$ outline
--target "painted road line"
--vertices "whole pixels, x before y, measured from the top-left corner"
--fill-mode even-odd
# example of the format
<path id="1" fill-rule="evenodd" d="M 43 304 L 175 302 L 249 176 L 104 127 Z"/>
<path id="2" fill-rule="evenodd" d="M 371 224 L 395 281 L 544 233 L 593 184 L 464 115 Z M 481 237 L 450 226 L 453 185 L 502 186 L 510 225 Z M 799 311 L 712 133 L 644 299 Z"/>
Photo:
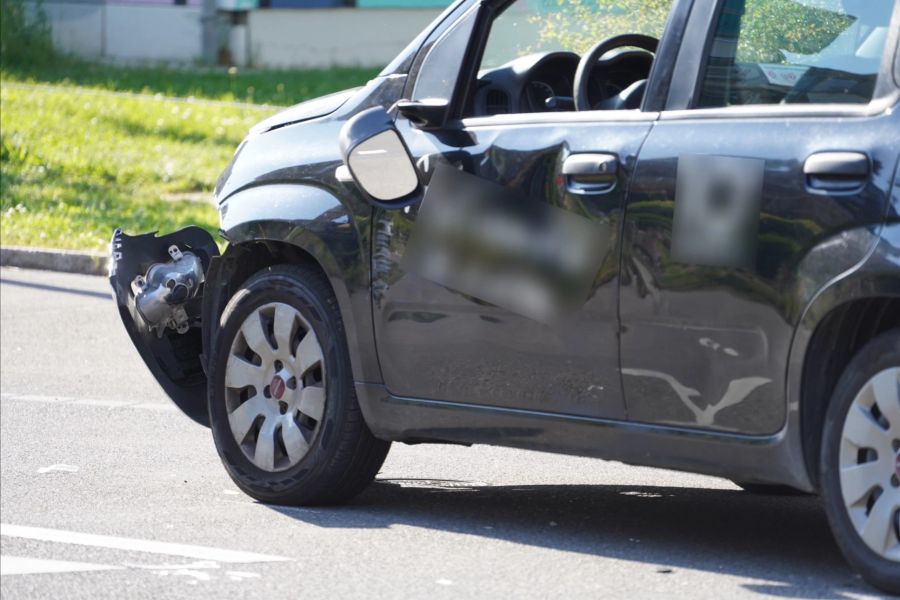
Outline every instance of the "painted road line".
<path id="1" fill-rule="evenodd" d="M 12 537 L 89 546 L 113 549 L 184 557 L 228 563 L 249 563 L 286 561 L 291 559 L 283 557 L 209 547 L 103 535 L 90 534 L 54 529 L 6 524 L 0 524 L 0 536 Z"/>
<path id="2" fill-rule="evenodd" d="M 104 408 L 121 408 L 129 405 L 129 403 L 117 400 L 101 399 L 76 399 L 70 402 L 72 404 L 84 406 L 92 406 Z"/>
<path id="3" fill-rule="evenodd" d="M 59 573 L 93 571 L 110 570 L 120 570 L 124 567 L 110 565 L 42 559 L 12 556 L 0 556 L 0 576 L 51 573 Z"/>
<path id="4" fill-rule="evenodd" d="M 171 403 L 163 403 L 136 401 L 132 402 L 115 400 L 101 399 L 79 398 L 60 396 L 46 396 L 26 394 L 0 393 L 0 401 L 16 401 L 61 404 L 80 406 L 86 406 L 110 409 L 133 408 L 144 410 L 165 411 L 177 411 L 177 407 Z"/>
<path id="5" fill-rule="evenodd" d="M 60 396 L 49 396 L 26 394 L 18 394 L 0 393 L 0 399 L 6 399 L 31 402 L 52 403 L 70 402 L 75 400 L 75 398 Z"/>

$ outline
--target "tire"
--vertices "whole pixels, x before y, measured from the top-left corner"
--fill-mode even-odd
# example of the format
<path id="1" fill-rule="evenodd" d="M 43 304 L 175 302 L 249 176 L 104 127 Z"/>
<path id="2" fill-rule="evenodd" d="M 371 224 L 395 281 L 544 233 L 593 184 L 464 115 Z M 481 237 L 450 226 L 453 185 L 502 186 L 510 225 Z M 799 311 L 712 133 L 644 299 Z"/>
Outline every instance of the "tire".
<path id="1" fill-rule="evenodd" d="M 877 337 L 865 345 L 853 358 L 839 380 L 826 413 L 819 465 L 822 497 L 833 534 L 845 558 L 869 583 L 889 593 L 900 594 L 900 500 L 900 330 L 892 330 Z"/>
<path id="2" fill-rule="evenodd" d="M 786 485 L 770 484 L 763 484 L 747 482 L 733 481 L 733 483 L 747 492 L 760 495 L 783 496 L 805 496 L 810 494 Z"/>
<path id="3" fill-rule="evenodd" d="M 226 305 L 211 345 L 208 380 L 208 405 L 211 428 L 217 451 L 230 477 L 241 490 L 261 502 L 294 505 L 325 505 L 345 502 L 363 490 L 374 478 L 386 456 L 391 443 L 375 438 L 365 423 L 354 390 L 345 333 L 335 297 L 326 279 L 314 267 L 282 265 L 264 269 L 247 280 Z"/>

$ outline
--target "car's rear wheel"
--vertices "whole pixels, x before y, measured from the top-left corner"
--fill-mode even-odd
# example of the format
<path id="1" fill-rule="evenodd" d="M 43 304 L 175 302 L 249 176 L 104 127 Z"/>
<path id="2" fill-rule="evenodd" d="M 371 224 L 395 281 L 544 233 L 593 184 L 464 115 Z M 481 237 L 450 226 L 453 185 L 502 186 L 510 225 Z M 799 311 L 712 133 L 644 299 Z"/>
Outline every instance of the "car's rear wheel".
<path id="1" fill-rule="evenodd" d="M 872 584 L 891 593 L 900 593 L 900 330 L 893 330 L 876 338 L 860 350 L 843 373 L 831 399 L 824 426 L 820 464 L 821 488 L 826 510 L 835 538 L 848 561 Z"/>
<path id="2" fill-rule="evenodd" d="M 260 501 L 287 504 L 331 504 L 350 499 L 372 481 L 387 453 L 390 443 L 376 439 L 364 422 L 354 391 L 344 332 L 336 301 L 327 281 L 313 268 L 302 266 L 279 266 L 267 268 L 250 278 L 230 300 L 223 313 L 211 348 L 208 398 L 211 427 L 218 452 L 230 476 L 241 489 Z"/>

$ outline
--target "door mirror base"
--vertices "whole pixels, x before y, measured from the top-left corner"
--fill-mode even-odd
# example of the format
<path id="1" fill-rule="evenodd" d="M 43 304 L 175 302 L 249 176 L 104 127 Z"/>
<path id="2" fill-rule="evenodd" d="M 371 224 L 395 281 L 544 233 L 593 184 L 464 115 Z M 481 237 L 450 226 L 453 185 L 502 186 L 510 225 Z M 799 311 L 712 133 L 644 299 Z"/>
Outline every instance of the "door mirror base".
<path id="1" fill-rule="evenodd" d="M 396 103 L 397 111 L 406 118 L 415 126 L 421 129 L 428 130 L 438 129 L 444 126 L 448 113 L 448 102 L 443 99 L 426 99 L 417 101 L 407 100 L 401 100 Z"/>

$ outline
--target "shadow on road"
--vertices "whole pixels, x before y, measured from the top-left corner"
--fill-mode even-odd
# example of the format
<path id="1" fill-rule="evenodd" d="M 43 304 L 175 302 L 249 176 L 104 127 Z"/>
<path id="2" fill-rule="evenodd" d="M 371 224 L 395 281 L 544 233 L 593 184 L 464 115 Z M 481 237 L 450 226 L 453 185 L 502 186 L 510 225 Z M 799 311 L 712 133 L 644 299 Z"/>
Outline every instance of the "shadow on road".
<path id="1" fill-rule="evenodd" d="M 0 285 L 9 285 L 29 288 L 47 291 L 65 293 L 85 296 L 97 298 L 101 298 L 108 301 L 112 299 L 112 292 L 99 292 L 90 290 L 86 290 L 39 283 L 22 281 L 4 277 L 0 279 Z"/>
<path id="2" fill-rule="evenodd" d="M 308 509 L 274 506 L 269 508 L 306 523 L 322 527 L 349 528 L 381 528 L 403 525 L 460 533 L 546 548 L 652 564 L 658 566 L 652 576 L 664 577 L 682 567 L 766 581 L 766 584 L 744 583 L 744 588 L 764 595 L 815 598 L 848 598 L 853 594 L 874 592 L 845 563 L 831 537 L 824 512 L 817 497 L 762 496 L 730 490 L 633 486 L 580 485 L 500 486 L 444 480 L 387 480 L 378 480 L 352 504 L 341 507 Z"/>

